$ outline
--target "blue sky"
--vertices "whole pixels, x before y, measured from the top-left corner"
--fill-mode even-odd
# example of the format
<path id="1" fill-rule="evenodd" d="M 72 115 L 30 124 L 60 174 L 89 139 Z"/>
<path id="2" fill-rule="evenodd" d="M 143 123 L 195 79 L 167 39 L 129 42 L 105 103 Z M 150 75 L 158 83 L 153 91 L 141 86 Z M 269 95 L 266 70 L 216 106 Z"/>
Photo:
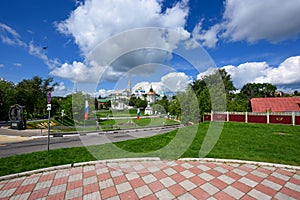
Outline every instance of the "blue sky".
<path id="1" fill-rule="evenodd" d="M 208 73 L 214 68 L 225 68 L 231 75 L 236 87 L 240 88 L 247 82 L 268 82 L 276 85 L 279 89 L 289 92 L 296 90 L 300 91 L 300 13 L 300 0 L 283 1 L 279 0 L 218 0 L 212 1 L 200 0 L 180 1 L 144 0 L 88 0 L 84 1 L 66 0 L 47 0 L 43 1 L 35 0 L 18 1 L 14 0 L 1 0 L 0 5 L 0 78 L 17 83 L 22 80 L 31 78 L 36 75 L 46 78 L 50 76 L 60 85 L 55 89 L 54 95 L 65 95 L 71 93 L 74 89 L 86 91 L 94 95 L 106 94 L 111 90 L 125 88 L 127 81 L 131 80 L 133 88 L 142 86 L 146 90 L 152 85 L 157 91 L 170 90 L 175 91 L 182 90 L 190 81 Z M 147 30 L 147 27 L 156 27 L 167 28 L 164 36 L 158 35 L 154 29 Z"/>

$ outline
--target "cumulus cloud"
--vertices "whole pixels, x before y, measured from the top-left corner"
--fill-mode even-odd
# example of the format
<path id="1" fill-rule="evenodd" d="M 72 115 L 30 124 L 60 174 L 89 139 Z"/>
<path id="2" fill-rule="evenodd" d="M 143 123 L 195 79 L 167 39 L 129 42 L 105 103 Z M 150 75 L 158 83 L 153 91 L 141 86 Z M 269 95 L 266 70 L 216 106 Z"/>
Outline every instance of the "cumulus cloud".
<path id="1" fill-rule="evenodd" d="M 135 1 L 127 0 L 122 1 L 114 0 L 88 0 L 79 5 L 70 15 L 66 20 L 56 23 L 58 31 L 66 35 L 73 37 L 85 59 L 84 64 L 81 71 L 88 73 L 84 79 L 80 76 L 76 81 L 89 82 L 94 82 L 99 79 L 94 76 L 92 80 L 89 73 L 94 71 L 93 67 L 97 65 L 98 71 L 104 72 L 101 77 L 106 81 L 116 81 L 124 72 L 128 71 L 137 66 L 149 63 L 158 63 L 163 64 L 166 59 L 171 59 L 171 52 L 177 48 L 178 43 L 190 39 L 190 33 L 185 28 L 187 18 L 189 11 L 187 0 L 183 0 L 164 10 L 162 8 L 162 1 L 158 0 L 139 0 Z M 60 68 L 55 68 L 51 74 L 67 78 L 70 76 L 62 73 L 76 74 L 77 67 L 73 64 L 64 63 Z M 173 29 L 168 32 L 166 29 L 152 28 L 150 27 L 160 27 Z M 93 62 L 93 66 L 89 65 Z M 74 77 L 70 80 L 74 81 Z"/>
<path id="2" fill-rule="evenodd" d="M 4 67 L 5 65 L 1 63 L 0 64 L 0 68 Z"/>
<path id="3" fill-rule="evenodd" d="M 245 41 L 252 43 L 261 40 L 266 40 L 270 42 L 275 43 L 285 40 L 298 37 L 300 32 L 300 18 L 298 17 L 300 8 L 300 1 L 296 0 L 283 1 L 279 0 L 226 0 L 225 5 L 224 3 L 225 9 L 221 22 L 205 30 L 198 26 L 195 30 L 203 45 L 209 47 L 214 47 L 219 39 L 223 39 L 234 42 L 239 41 Z"/>
<path id="4" fill-rule="evenodd" d="M 54 87 L 54 90 L 53 95 L 56 96 L 66 96 L 69 92 L 70 94 L 70 92 L 65 85 L 64 82 L 60 82 L 57 86 Z"/>
<path id="5" fill-rule="evenodd" d="M 270 66 L 267 62 L 251 62 L 243 63 L 237 66 L 231 65 L 223 66 L 222 69 L 224 69 L 230 74 L 235 86 L 240 90 L 244 84 L 249 83 L 270 83 L 278 86 L 281 88 L 291 88 L 300 86 L 300 78 L 299 74 L 300 70 L 300 56 L 296 56 L 294 57 L 290 57 L 283 61 L 279 66 L 275 67 Z M 215 69 L 211 68 L 206 71 L 202 73 L 197 76 L 198 79 L 205 75 L 208 75 L 214 72 Z"/>
<path id="6" fill-rule="evenodd" d="M 150 88 L 151 86 L 154 90 L 155 91 L 160 94 L 171 92 L 172 93 L 176 93 L 176 92 L 185 90 L 188 85 L 192 81 L 190 77 L 188 77 L 185 73 L 181 72 L 173 72 L 169 73 L 164 76 L 162 76 L 160 81 L 158 82 L 148 82 L 146 81 L 140 82 L 133 86 L 132 90 L 134 91 L 140 88 L 141 88 L 147 92 L 151 89 Z"/>

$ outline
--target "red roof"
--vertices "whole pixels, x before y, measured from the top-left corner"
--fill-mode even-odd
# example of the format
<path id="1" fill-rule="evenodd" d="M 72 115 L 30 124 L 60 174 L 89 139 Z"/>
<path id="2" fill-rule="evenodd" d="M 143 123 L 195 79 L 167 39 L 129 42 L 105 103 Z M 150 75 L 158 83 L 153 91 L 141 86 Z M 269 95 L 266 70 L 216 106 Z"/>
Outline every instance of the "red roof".
<path id="1" fill-rule="evenodd" d="M 268 111 L 275 112 L 291 112 L 295 111 L 296 112 L 300 112 L 300 97 L 272 97 L 270 98 L 253 98 L 249 101 L 251 101 L 252 112 L 264 112 Z"/>

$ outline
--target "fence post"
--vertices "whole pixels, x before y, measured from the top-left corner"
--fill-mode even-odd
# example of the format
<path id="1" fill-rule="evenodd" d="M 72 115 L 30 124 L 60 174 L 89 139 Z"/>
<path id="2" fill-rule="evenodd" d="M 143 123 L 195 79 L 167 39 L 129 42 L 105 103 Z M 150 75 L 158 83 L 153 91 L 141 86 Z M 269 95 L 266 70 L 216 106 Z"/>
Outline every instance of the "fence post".
<path id="1" fill-rule="evenodd" d="M 229 122 L 229 112 L 227 110 L 227 117 L 226 115 L 227 119 L 227 122 Z"/>
<path id="2" fill-rule="evenodd" d="M 267 124 L 271 123 L 270 122 L 270 117 L 269 119 L 270 115 L 269 110 L 267 113 Z"/>
<path id="3" fill-rule="evenodd" d="M 295 112 L 292 112 L 292 125 L 295 126 Z"/>
<path id="4" fill-rule="evenodd" d="M 213 121 L 213 111 L 211 111 L 211 121 Z"/>
<path id="5" fill-rule="evenodd" d="M 248 112 L 246 110 L 245 115 L 245 123 L 248 123 Z"/>

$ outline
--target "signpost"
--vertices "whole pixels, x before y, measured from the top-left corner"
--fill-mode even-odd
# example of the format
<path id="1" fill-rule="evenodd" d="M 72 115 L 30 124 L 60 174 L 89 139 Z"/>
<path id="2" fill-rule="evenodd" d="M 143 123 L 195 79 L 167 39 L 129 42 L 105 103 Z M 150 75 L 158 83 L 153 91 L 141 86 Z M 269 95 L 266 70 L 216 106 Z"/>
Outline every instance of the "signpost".
<path id="1" fill-rule="evenodd" d="M 51 104 L 51 92 L 48 92 L 47 99 L 48 105 L 47 103 L 48 117 L 48 136 L 47 149 L 49 152 L 50 135 L 50 118 Z"/>

